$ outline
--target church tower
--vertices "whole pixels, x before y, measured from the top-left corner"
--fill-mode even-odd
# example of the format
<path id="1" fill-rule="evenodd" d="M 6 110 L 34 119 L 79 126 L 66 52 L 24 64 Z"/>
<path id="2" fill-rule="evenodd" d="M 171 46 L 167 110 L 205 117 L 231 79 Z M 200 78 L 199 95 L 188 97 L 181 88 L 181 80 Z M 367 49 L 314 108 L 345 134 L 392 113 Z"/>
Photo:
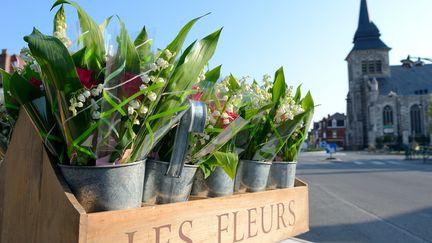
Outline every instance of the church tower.
<path id="1" fill-rule="evenodd" d="M 380 38 L 381 34 L 378 28 L 370 19 L 366 0 L 361 0 L 358 26 L 354 36 L 353 42 L 354 46 L 346 58 L 348 65 L 349 91 L 347 95 L 347 148 L 356 150 L 367 148 L 369 144 L 374 144 L 375 141 L 368 141 L 368 133 L 372 132 L 372 126 L 370 120 L 370 113 L 369 106 L 375 97 L 372 97 L 377 86 L 378 79 L 390 77 L 389 56 L 390 49 Z"/>

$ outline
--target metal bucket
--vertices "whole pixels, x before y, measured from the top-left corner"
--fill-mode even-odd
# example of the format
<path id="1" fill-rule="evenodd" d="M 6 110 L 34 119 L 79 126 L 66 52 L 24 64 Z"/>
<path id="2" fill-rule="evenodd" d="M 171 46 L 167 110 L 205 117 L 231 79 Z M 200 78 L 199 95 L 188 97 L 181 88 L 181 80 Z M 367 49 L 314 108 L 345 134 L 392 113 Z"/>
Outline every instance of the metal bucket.
<path id="1" fill-rule="evenodd" d="M 241 177 L 243 168 L 244 161 L 243 160 L 239 160 L 237 167 L 236 172 L 234 183 L 234 192 L 239 192 L 240 188 L 241 181 Z"/>
<path id="2" fill-rule="evenodd" d="M 146 203 L 153 203 L 153 197 L 156 204 L 163 204 L 187 201 L 190 195 L 192 187 L 193 181 L 194 176 L 198 167 L 199 166 L 193 165 L 185 165 L 179 178 L 167 176 L 165 175 L 167 171 L 169 164 L 168 162 L 149 160 L 149 168 L 146 175 L 144 186 L 145 195 Z"/>
<path id="3" fill-rule="evenodd" d="M 240 187 L 239 191 L 242 192 L 244 191 L 249 192 L 255 192 L 264 191 L 266 188 L 269 174 L 272 162 L 257 161 L 249 160 L 243 160 L 241 167 L 240 175 Z"/>
<path id="4" fill-rule="evenodd" d="M 75 166 L 59 165 L 62 173 L 72 192 L 83 207 L 88 213 L 92 212 L 116 210 L 141 207 L 142 201 L 143 184 L 145 171 L 145 160 L 138 162 L 118 165 L 96 166 Z"/>
<path id="5" fill-rule="evenodd" d="M 277 162 L 273 161 L 271 167 L 268 181 L 267 188 L 270 189 L 285 188 L 289 188 L 294 187 L 296 168 L 297 162 Z"/>
<path id="6" fill-rule="evenodd" d="M 161 180 L 165 175 L 168 168 L 169 164 L 168 162 L 158 161 L 148 159 L 146 162 L 146 167 L 144 180 L 143 193 L 142 201 L 145 203 L 154 204 L 156 201 L 157 190 L 160 186 Z"/>
<path id="7" fill-rule="evenodd" d="M 196 196 L 202 197 L 206 197 L 208 192 L 208 188 L 206 184 L 205 178 L 204 178 L 205 176 L 202 170 L 201 169 L 197 169 L 197 171 L 195 175 L 193 180 L 193 184 L 191 192 L 191 195 Z"/>
<path id="8" fill-rule="evenodd" d="M 207 196 L 210 197 L 219 197 L 231 195 L 233 194 L 234 184 L 234 180 L 229 177 L 221 167 L 216 167 L 215 171 L 211 172 L 213 173 L 205 180 L 208 190 Z"/>

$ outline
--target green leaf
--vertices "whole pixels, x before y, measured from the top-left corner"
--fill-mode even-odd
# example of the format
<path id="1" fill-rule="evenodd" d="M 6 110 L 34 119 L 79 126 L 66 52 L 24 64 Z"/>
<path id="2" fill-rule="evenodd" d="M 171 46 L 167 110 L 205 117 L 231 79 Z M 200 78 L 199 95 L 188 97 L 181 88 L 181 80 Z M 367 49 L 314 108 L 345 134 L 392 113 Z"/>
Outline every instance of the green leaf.
<path id="1" fill-rule="evenodd" d="M 214 87 L 220 76 L 221 65 L 220 65 L 215 68 L 209 71 L 205 74 L 206 78 L 206 79 L 200 82 L 199 85 L 200 91 L 203 92 L 203 96 L 201 97 L 201 101 L 207 101 L 211 97 L 214 92 Z"/>
<path id="2" fill-rule="evenodd" d="M 86 34 L 80 37 L 86 47 L 86 54 L 87 52 L 89 57 L 87 60 L 87 64 L 90 69 L 97 73 L 99 73 L 105 61 L 105 54 L 103 33 L 96 22 L 75 2 L 73 1 L 58 0 L 53 4 L 52 9 L 61 4 L 67 4 L 71 5 L 75 8 L 77 12 L 80 25 L 81 32 Z"/>
<path id="3" fill-rule="evenodd" d="M 191 29 L 196 22 L 201 18 L 205 16 L 211 14 L 209 13 L 206 14 L 191 20 L 185 25 L 184 25 L 175 38 L 166 48 L 167 49 L 171 52 L 174 53 L 179 53 L 188 34 Z"/>
<path id="4" fill-rule="evenodd" d="M 220 77 L 221 67 L 223 65 L 220 65 L 215 68 L 207 72 L 206 71 L 205 78 L 206 76 L 205 81 L 216 83 Z"/>
<path id="5" fill-rule="evenodd" d="M 297 105 L 300 101 L 301 97 L 301 85 L 299 85 L 296 90 L 296 91 L 295 95 L 293 99 L 296 103 Z"/>
<path id="6" fill-rule="evenodd" d="M 106 28 L 109 24 L 113 16 L 109 16 L 111 17 L 106 18 L 103 23 L 102 22 L 99 26 L 99 30 L 100 28 L 101 33 L 104 33 Z"/>
<path id="7" fill-rule="evenodd" d="M 76 67 L 81 67 L 85 65 L 85 59 L 86 47 L 83 47 L 83 48 L 74 53 L 72 56 L 73 61 Z"/>
<path id="8" fill-rule="evenodd" d="M 274 104 L 278 107 L 281 101 L 285 95 L 287 87 L 285 80 L 283 69 L 283 66 L 276 71 L 273 85 L 272 90 L 272 100 Z"/>
<path id="9" fill-rule="evenodd" d="M 11 96 L 20 104 L 25 108 L 32 120 L 38 130 L 39 134 L 49 150 L 53 155 L 57 155 L 59 151 L 59 146 L 58 141 L 54 141 L 51 139 L 47 139 L 47 134 L 50 133 L 52 137 L 53 134 L 58 135 L 54 132 L 58 130 L 53 131 L 54 123 L 47 112 L 47 106 L 46 101 L 40 89 L 36 87 L 31 84 L 23 77 L 19 73 L 14 73 L 10 79 L 10 84 L 9 88 Z"/>
<path id="10" fill-rule="evenodd" d="M 10 77 L 10 82 L 9 87 L 8 87 L 14 100 L 21 104 L 25 104 L 29 103 L 33 100 L 41 97 L 44 95 L 39 88 L 36 87 L 29 83 L 26 79 L 16 72 L 11 76 Z"/>
<path id="11" fill-rule="evenodd" d="M 237 153 L 225 152 L 224 152 L 217 151 L 213 154 L 219 166 L 223 168 L 225 172 L 230 178 L 234 180 L 236 172 L 236 170 L 238 162 L 238 157 Z"/>
<path id="12" fill-rule="evenodd" d="M 154 40 L 148 39 L 148 35 L 145 26 L 144 26 L 136 38 L 134 42 L 134 44 L 140 60 L 140 65 L 142 69 L 148 64 L 152 62 L 153 56 L 153 54 L 151 50 L 151 46 Z"/>
<path id="13" fill-rule="evenodd" d="M 19 104 L 17 100 L 13 97 L 12 98 L 10 90 L 11 80 L 11 75 L 4 70 L 0 68 L 0 73 L 2 76 L 3 90 L 4 96 L 5 106 L 9 114 L 10 115 L 15 118 L 18 116 L 19 108 Z"/>
<path id="14" fill-rule="evenodd" d="M 47 97 L 61 131 L 69 148 L 70 148 L 74 139 L 82 134 L 87 128 L 91 122 L 89 111 L 82 112 L 76 116 L 72 118 L 72 114 L 69 108 L 69 100 L 73 94 L 84 88 L 79 80 L 73 60 L 65 46 L 55 37 L 44 35 L 34 28 L 33 33 L 23 38 L 27 43 L 32 54 L 41 67 L 43 76 L 42 80 L 45 88 Z M 80 157 L 78 151 L 72 151 L 68 157 L 72 159 Z M 81 159 L 85 160 L 86 156 Z"/>
<path id="15" fill-rule="evenodd" d="M 289 138 L 293 132 L 297 129 L 302 122 L 306 114 L 305 112 L 304 112 L 294 117 L 294 119 L 283 123 L 277 128 L 277 132 L 274 133 L 267 142 L 256 151 L 252 159 L 259 161 L 273 161 L 274 157 L 278 154 L 283 147 L 285 143 Z"/>
<path id="16" fill-rule="evenodd" d="M 237 90 L 241 89 L 241 86 L 239 81 L 231 74 L 230 75 L 228 82 L 229 87 L 228 87 L 232 92 L 236 92 Z"/>
<path id="17" fill-rule="evenodd" d="M 120 60 L 125 60 L 126 62 L 126 71 L 136 74 L 140 72 L 140 63 L 137 51 L 128 34 L 125 26 L 123 21 L 117 16 L 118 19 L 120 24 L 120 34 L 117 38 L 119 48 Z"/>

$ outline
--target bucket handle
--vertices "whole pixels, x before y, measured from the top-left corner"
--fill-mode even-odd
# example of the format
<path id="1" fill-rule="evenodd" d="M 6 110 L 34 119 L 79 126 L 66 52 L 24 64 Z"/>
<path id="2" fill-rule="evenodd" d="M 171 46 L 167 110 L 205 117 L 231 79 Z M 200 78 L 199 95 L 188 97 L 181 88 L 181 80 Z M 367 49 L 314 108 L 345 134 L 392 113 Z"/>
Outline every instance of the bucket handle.
<path id="1" fill-rule="evenodd" d="M 205 127 L 207 112 L 207 108 L 205 103 L 193 100 L 189 100 L 190 106 L 186 112 L 181 119 L 177 128 L 175 137 L 174 144 L 169 166 L 165 176 L 179 178 L 183 169 L 186 155 L 188 148 L 188 137 L 190 132 L 198 133 L 202 133 Z"/>

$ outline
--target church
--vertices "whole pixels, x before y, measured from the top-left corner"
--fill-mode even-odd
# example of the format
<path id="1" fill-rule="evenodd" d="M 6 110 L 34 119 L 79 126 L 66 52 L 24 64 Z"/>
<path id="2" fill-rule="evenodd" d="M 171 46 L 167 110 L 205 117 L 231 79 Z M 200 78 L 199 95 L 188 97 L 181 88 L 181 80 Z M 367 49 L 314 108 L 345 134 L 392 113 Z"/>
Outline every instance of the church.
<path id="1" fill-rule="evenodd" d="M 410 57 L 401 61 L 402 65 L 389 65 L 389 53 L 391 49 L 380 38 L 380 32 L 376 25 L 371 21 L 368 10 L 367 0 L 361 0 L 358 26 L 354 36 L 353 47 L 346 58 L 348 66 L 349 91 L 347 95 L 347 129 L 346 133 L 347 147 L 353 150 L 372 149 L 384 146 L 400 148 L 414 141 L 420 144 L 430 144 L 430 129 L 429 106 L 432 89 L 432 64 L 425 64 L 421 58 L 410 59 Z"/>

